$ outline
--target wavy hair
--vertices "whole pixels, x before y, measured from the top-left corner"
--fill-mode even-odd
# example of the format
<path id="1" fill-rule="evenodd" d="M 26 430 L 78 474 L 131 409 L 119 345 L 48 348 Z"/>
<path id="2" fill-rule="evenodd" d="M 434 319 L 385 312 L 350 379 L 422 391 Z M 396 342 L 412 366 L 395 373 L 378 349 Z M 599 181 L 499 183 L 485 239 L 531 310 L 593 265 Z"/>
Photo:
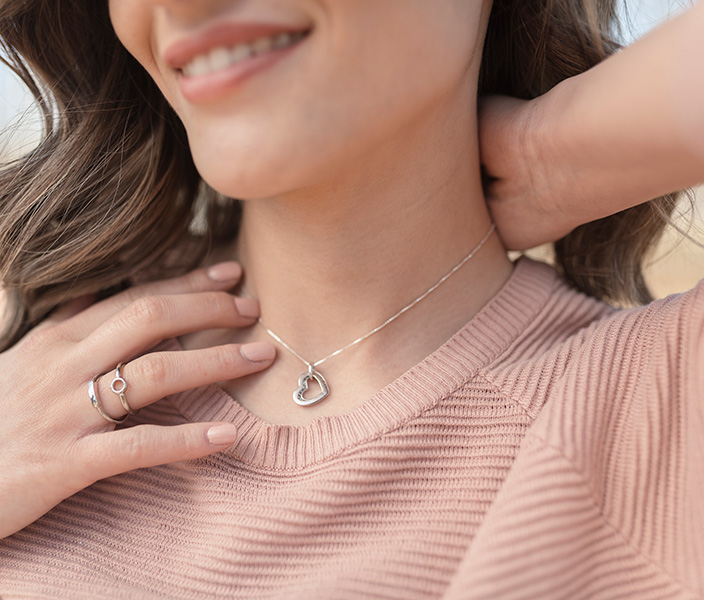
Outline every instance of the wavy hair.
<path id="1" fill-rule="evenodd" d="M 4 0 L 0 5 L 0 58 L 19 76 L 33 94 L 43 119 L 43 136 L 37 148 L 0 168 L 0 276 L 7 300 L 0 350 L 7 349 L 58 305 L 89 292 L 107 295 L 125 286 L 135 274 L 181 271 L 202 262 L 211 247 L 237 234 L 240 204 L 220 197 L 203 184 L 193 164 L 183 126 L 150 77 L 119 43 L 110 23 L 107 1 L 64 0 L 59 7 L 55 0 Z M 495 0 L 486 36 L 480 79 L 480 93 L 501 93 L 529 99 L 542 94 L 562 80 L 585 71 L 618 49 L 615 33 L 619 29 L 614 0 Z M 580 227 L 555 244 L 557 266 L 570 283 L 590 295 L 611 301 L 644 302 L 650 299 L 641 268 L 645 254 L 660 235 L 675 204 L 676 193 Z"/>

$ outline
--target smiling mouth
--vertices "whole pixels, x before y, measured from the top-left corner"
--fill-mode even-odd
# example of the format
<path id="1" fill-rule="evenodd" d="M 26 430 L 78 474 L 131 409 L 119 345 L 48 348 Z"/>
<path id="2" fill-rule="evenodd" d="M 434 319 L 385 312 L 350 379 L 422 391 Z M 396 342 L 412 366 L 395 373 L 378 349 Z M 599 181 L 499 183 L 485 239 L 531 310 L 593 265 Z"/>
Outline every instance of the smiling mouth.
<path id="1" fill-rule="evenodd" d="M 182 67 L 179 71 L 185 78 L 196 78 L 225 70 L 234 65 L 246 61 L 263 54 L 282 51 L 298 43 L 310 34 L 310 30 L 287 33 L 286 32 L 259 38 L 247 43 L 242 43 L 232 46 L 218 46 L 195 57 Z"/>

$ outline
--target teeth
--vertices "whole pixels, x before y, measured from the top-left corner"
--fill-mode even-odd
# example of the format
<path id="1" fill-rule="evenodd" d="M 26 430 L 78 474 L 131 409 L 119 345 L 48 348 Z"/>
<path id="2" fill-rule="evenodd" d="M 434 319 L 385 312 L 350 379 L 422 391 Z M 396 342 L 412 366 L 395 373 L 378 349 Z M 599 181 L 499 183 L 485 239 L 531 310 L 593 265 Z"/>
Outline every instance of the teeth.
<path id="1" fill-rule="evenodd" d="M 202 55 L 197 57 L 188 65 L 189 69 L 189 76 L 199 76 L 204 75 L 210 71 L 210 62 L 208 56 Z"/>
<path id="2" fill-rule="evenodd" d="M 232 65 L 262 53 L 272 50 L 279 50 L 295 43 L 305 36 L 307 32 L 298 32 L 294 34 L 282 33 L 272 37 L 260 38 L 248 44 L 240 44 L 231 48 L 225 47 L 218 47 L 205 54 L 199 55 L 182 68 L 182 72 L 187 77 L 198 77 L 225 69 Z"/>
<path id="3" fill-rule="evenodd" d="M 270 50 L 272 46 L 272 38 L 260 38 L 253 43 L 252 46 L 253 49 L 256 54 Z"/>
<path id="4" fill-rule="evenodd" d="M 291 35 L 287 33 L 282 33 L 274 38 L 273 43 L 273 48 L 277 49 L 285 46 L 291 43 Z"/>
<path id="5" fill-rule="evenodd" d="M 216 70 L 223 69 L 229 66 L 231 58 L 230 53 L 227 49 L 223 47 L 224 48 L 217 48 L 212 51 L 209 56 L 210 67 Z"/>
<path id="6" fill-rule="evenodd" d="M 253 52 L 251 46 L 244 44 L 233 47 L 235 48 L 229 51 L 230 60 L 230 64 L 233 64 L 249 58 L 252 56 Z"/>

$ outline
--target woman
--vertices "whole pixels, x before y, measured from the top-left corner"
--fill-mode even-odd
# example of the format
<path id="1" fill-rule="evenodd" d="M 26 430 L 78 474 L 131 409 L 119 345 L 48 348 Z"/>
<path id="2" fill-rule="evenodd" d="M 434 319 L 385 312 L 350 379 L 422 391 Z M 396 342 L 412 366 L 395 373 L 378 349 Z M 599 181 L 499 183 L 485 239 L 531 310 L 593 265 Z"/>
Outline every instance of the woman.
<path id="1" fill-rule="evenodd" d="M 702 479 L 695 462 L 702 426 L 698 365 L 703 305 L 700 290 L 624 312 L 568 287 L 551 268 L 523 259 L 512 265 L 492 225 L 483 192 L 477 136 L 477 81 L 483 91 L 531 97 L 586 69 L 617 48 L 606 38 L 614 6 L 587 2 L 532 3 L 401 0 L 216 1 L 112 0 L 106 5 L 75 1 L 66 6 L 17 0 L 0 8 L 1 35 L 21 72 L 26 64 L 52 84 L 46 125 L 53 130 L 34 154 L 3 171 L 2 265 L 11 311 L 0 367 L 2 412 L 0 594 L 4 598 L 313 598 L 534 598 L 701 597 Z M 583 191 L 591 207 L 575 215 L 563 187 L 595 165 L 612 94 L 589 95 L 598 84 L 646 62 L 653 45 L 658 58 L 673 37 L 696 46 L 704 19 L 700 6 L 662 30 L 663 40 L 638 44 L 588 73 L 586 127 L 568 132 L 573 84 L 528 105 L 504 99 L 485 106 L 483 145 L 494 217 L 508 246 L 521 247 L 702 179 L 701 143 L 669 128 L 668 98 L 653 99 L 636 145 L 621 111 L 614 125 L 615 167 L 644 168 L 649 178 L 641 187 L 617 175 Z M 645 204 L 606 221 L 581 227 L 557 245 L 564 275 L 591 295 L 619 300 L 644 300 L 639 261 L 662 227 Z M 208 251 L 206 267 L 171 280 L 162 277 Z M 602 184 L 623 193 L 594 203 L 590 195 Z M 698 110 L 684 112 L 688 129 L 700 126 Z M 663 142 L 675 157 L 658 167 Z M 149 281 L 115 294 L 130 278 Z M 550 140 L 544 152 L 533 147 L 542 134 Z M 198 194 L 201 179 L 214 190 Z M 656 202 L 671 210 L 673 196 Z"/>

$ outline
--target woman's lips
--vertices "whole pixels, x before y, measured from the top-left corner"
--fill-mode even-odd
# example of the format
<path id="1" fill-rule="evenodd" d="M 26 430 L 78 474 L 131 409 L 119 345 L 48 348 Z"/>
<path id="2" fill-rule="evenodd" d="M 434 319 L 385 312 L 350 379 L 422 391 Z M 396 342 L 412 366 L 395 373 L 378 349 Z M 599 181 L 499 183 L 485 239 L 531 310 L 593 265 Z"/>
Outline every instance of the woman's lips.
<path id="1" fill-rule="evenodd" d="M 218 47 L 233 47 L 239 44 L 250 43 L 259 38 L 276 36 L 281 33 L 296 33 L 310 30 L 310 26 L 298 26 L 268 23 L 246 22 L 228 22 L 209 27 L 172 44 L 164 51 L 163 58 L 166 64 L 175 69 L 182 69 L 189 61 Z"/>
<path id="2" fill-rule="evenodd" d="M 271 67 L 287 57 L 306 41 L 308 35 L 290 45 L 280 49 L 272 49 L 243 60 L 222 69 L 203 75 L 188 77 L 179 70 L 179 85 L 181 93 L 187 101 L 195 104 L 217 100 L 224 95 L 230 93 L 250 77 Z"/>

